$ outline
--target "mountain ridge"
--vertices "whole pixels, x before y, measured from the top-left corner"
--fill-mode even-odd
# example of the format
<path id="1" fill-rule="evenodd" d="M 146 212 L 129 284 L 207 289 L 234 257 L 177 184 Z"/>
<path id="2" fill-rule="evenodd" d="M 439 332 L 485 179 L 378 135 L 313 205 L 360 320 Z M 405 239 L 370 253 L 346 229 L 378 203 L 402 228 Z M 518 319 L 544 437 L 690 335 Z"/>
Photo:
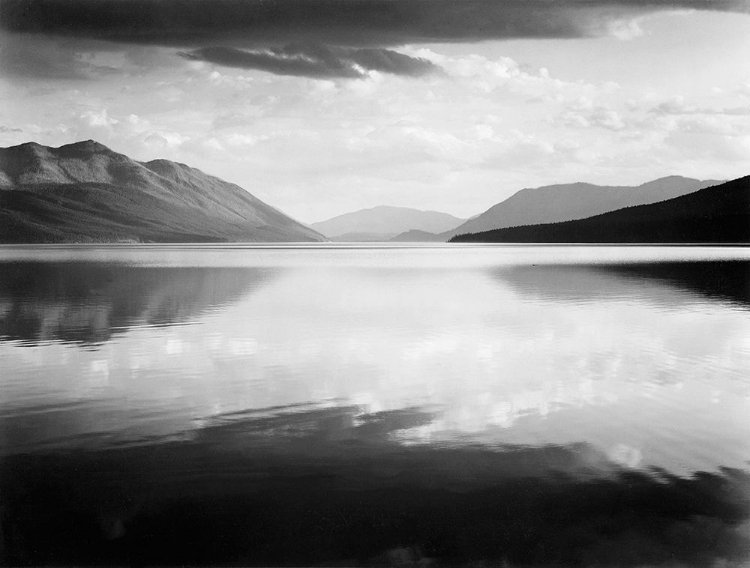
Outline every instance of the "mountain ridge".
<path id="1" fill-rule="evenodd" d="M 454 236 L 450 242 L 514 242 L 537 243 L 632 243 L 691 244 L 709 243 L 718 244 L 750 244 L 750 175 L 717 185 L 704 188 L 695 192 L 654 203 L 627 207 L 587 218 L 556 223 L 517 226 Z"/>
<path id="2" fill-rule="evenodd" d="M 405 231 L 412 230 L 422 230 L 430 232 L 443 232 L 461 224 L 465 220 L 442 212 L 384 205 L 367 208 L 339 215 L 324 221 L 312 223 L 309 225 L 330 239 L 347 235 L 370 234 L 373 240 L 386 240 Z"/>
<path id="3" fill-rule="evenodd" d="M 523 188 L 505 200 L 492 206 L 483 213 L 455 228 L 440 235 L 445 241 L 459 234 L 472 233 L 517 226 L 560 222 L 585 218 L 630 206 L 649 204 L 691 193 L 712 185 L 723 183 L 719 180 L 700 180 L 675 175 L 662 177 L 636 186 L 601 186 L 584 182 L 577 182 L 569 184 L 557 184 L 532 188 Z"/>
<path id="4" fill-rule="evenodd" d="M 323 241 L 323 236 L 260 200 L 242 188 L 184 164 L 162 159 L 138 162 L 93 140 L 88 140 L 53 148 L 33 142 L 0 149 L 0 216 L 4 221 L 0 231 L 0 242 L 131 241 L 179 242 L 264 241 Z"/>

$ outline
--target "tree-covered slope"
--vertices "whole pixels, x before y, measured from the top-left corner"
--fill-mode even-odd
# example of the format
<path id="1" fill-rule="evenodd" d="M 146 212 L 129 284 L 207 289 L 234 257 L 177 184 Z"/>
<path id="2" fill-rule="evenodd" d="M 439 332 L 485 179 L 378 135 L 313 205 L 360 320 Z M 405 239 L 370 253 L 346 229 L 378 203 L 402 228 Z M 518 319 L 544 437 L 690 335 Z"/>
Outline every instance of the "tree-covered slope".
<path id="1" fill-rule="evenodd" d="M 566 222 L 513 227 L 457 236 L 450 242 L 535 242 L 558 243 L 750 243 L 750 176 L 748 176 L 682 196 L 652 204 L 630 207 L 584 219 Z"/>
<path id="2" fill-rule="evenodd" d="M 523 189 L 452 230 L 443 234 L 445 241 L 456 235 L 519 226 L 561 222 L 586 218 L 626 207 L 654 203 L 691 193 L 703 188 L 722 183 L 714 180 L 699 180 L 677 176 L 668 176 L 633 187 L 627 186 L 602 186 L 586 183 L 562 184 Z"/>

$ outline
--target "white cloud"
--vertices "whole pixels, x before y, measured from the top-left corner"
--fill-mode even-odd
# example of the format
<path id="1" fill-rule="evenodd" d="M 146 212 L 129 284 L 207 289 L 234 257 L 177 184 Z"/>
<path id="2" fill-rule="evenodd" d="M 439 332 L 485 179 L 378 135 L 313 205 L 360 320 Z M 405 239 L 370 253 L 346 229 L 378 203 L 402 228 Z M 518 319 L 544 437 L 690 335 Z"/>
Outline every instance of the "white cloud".
<path id="1" fill-rule="evenodd" d="M 620 131 L 626 129 L 626 124 L 619 111 L 602 105 L 589 108 L 572 108 L 561 113 L 556 117 L 555 122 L 560 125 L 569 127 L 580 128 L 602 128 L 616 131 Z"/>
<path id="2" fill-rule="evenodd" d="M 644 31 L 640 24 L 641 24 L 643 18 L 626 18 L 610 21 L 607 25 L 609 35 L 611 35 L 621 40 L 632 40 L 643 35 Z"/>
<path id="3" fill-rule="evenodd" d="M 120 121 L 110 118 L 106 109 L 101 109 L 103 110 L 95 111 L 91 110 L 80 113 L 78 117 L 82 123 L 88 127 L 110 129 Z"/>

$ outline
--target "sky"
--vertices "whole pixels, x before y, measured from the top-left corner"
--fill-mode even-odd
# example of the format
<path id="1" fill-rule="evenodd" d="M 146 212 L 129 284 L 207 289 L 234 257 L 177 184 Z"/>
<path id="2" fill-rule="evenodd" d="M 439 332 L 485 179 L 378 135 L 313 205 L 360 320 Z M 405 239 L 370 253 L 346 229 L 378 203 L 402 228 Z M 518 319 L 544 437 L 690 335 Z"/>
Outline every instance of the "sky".
<path id="1" fill-rule="evenodd" d="M 463 218 L 478 214 L 523 188 L 580 181 L 611 185 L 635 185 L 668 175 L 727 180 L 750 174 L 750 0 L 0 0 L 0 148 L 33 141 L 52 147 L 90 138 L 140 161 L 164 158 L 181 162 L 237 184 L 303 222 L 316 222 L 357 209 L 386 205 L 443 211 Z"/>

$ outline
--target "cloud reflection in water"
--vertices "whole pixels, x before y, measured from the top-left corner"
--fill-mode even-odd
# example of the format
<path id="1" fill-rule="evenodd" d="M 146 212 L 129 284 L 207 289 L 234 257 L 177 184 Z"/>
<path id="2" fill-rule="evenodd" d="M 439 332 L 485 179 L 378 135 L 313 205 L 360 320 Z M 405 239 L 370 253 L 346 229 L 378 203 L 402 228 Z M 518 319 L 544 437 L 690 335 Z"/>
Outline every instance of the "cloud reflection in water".
<path id="1" fill-rule="evenodd" d="M 302 565 L 341 564 L 392 565 L 400 559 L 407 564 L 466 565 L 476 562 L 505 563 L 511 566 L 688 566 L 739 565 L 749 557 L 750 478 L 747 473 L 727 469 L 680 478 L 660 471 L 640 472 L 624 470 L 588 444 L 501 447 L 424 445 L 404 446 L 394 441 L 393 433 L 431 418 L 415 408 L 364 416 L 357 407 L 326 408 L 299 407 L 215 418 L 186 440 L 77 452 L 40 453 L 14 456 L 0 463 L 0 490 L 5 496 L 2 519 L 6 545 L 3 560 L 10 563 L 80 563 Z"/>
<path id="2" fill-rule="evenodd" d="M 611 455 L 626 456 L 619 448 L 632 448 L 622 462 L 656 465 L 682 473 L 724 465 L 745 467 L 750 429 L 746 416 L 750 390 L 743 373 L 750 365 L 747 318 L 743 304 L 696 292 L 696 286 L 640 274 L 638 266 L 510 266 L 479 269 L 306 266 L 302 268 L 165 268 L 92 265 L 47 267 L 50 278 L 29 288 L 5 285 L 7 298 L 15 298 L 11 314 L 36 307 L 42 322 L 52 302 L 78 317 L 89 301 L 105 306 L 108 315 L 91 339 L 109 337 L 92 351 L 53 342 L 30 347 L 12 341 L 5 344 L 3 359 L 8 372 L 2 380 L 7 399 L 1 411 L 7 444 L 26 447 L 102 435 L 127 440 L 191 430 L 197 419 L 223 413 L 332 400 L 358 405 L 368 414 L 411 407 L 437 409 L 433 421 L 399 432 L 402 443 L 443 443 L 459 440 L 492 445 L 590 442 Z M 48 427 L 30 428 L 28 415 L 47 407 Z M 737 263 L 713 266 L 712 271 L 731 270 L 725 281 L 737 281 Z M 5 317 L 3 325 L 19 336 L 18 320 Z M 26 338 L 39 338 L 39 327 L 32 327 Z"/>
<path id="3" fill-rule="evenodd" d="M 321 263 L 190 268 L 114 266 L 98 263 L 39 266 L 18 264 L 0 279 L 0 357 L 4 369 L 0 410 L 0 491 L 5 497 L 1 513 L 5 563 L 370 564 L 504 562 L 534 566 L 739 565 L 748 558 L 749 385 L 744 373 L 750 366 L 747 263 L 546 265 L 411 266 L 403 259 L 392 266 L 380 259 L 374 266 Z"/>

